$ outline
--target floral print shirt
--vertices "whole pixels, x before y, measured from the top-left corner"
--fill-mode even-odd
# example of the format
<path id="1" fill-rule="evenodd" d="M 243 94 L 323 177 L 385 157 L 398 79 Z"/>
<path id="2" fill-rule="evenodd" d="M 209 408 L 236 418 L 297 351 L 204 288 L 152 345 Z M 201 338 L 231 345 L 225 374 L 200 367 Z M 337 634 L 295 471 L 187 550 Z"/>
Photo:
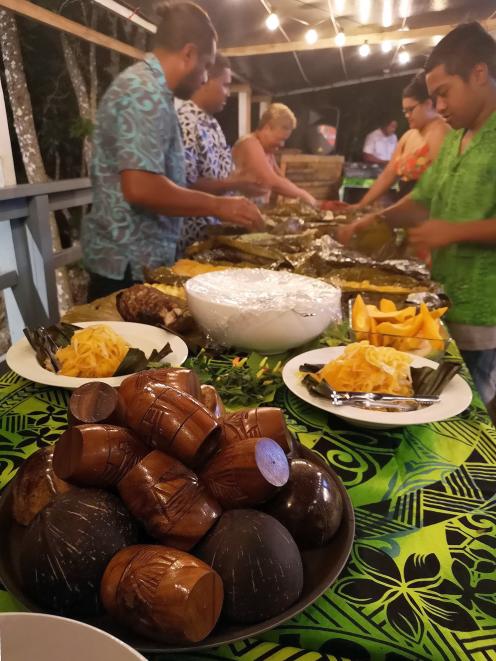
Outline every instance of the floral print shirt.
<path id="1" fill-rule="evenodd" d="M 91 173 L 94 195 L 92 210 L 83 220 L 82 239 L 85 266 L 90 271 L 108 278 L 122 279 L 129 263 L 134 279 L 142 279 L 142 266 L 171 265 L 175 260 L 177 244 L 183 219 L 161 216 L 142 208 L 131 206 L 124 198 L 120 183 L 120 172 L 124 170 L 138 170 L 166 176 L 177 185 L 185 186 L 186 182 L 184 155 L 179 124 L 174 106 L 173 92 L 168 88 L 163 68 L 154 54 L 148 54 L 145 60 L 128 68 L 117 77 L 103 97 L 98 112 L 93 141 L 93 155 Z"/>
<path id="2" fill-rule="evenodd" d="M 187 183 L 192 186 L 199 178 L 226 179 L 232 172 L 234 167 L 230 148 L 227 144 L 225 136 L 218 121 L 190 100 L 182 104 L 178 111 L 178 116 L 182 131 L 185 154 Z M 219 219 L 211 217 L 203 218 L 188 218 L 184 220 L 182 235 L 179 248 L 184 249 L 191 243 L 205 238 L 205 228 L 210 225 L 220 223 Z"/>

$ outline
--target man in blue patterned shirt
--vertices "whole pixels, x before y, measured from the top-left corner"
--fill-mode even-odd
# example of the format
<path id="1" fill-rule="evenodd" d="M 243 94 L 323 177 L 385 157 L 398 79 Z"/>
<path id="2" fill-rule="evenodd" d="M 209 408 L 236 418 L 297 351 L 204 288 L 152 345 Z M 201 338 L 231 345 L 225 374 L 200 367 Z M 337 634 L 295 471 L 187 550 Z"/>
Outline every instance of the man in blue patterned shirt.
<path id="1" fill-rule="evenodd" d="M 205 82 L 207 69 L 215 59 L 217 35 L 208 15 L 193 2 L 161 6 L 161 21 L 157 28 L 154 51 L 119 75 L 103 97 L 98 112 L 91 174 L 94 192 L 93 208 L 83 221 L 82 240 L 85 265 L 90 274 L 89 300 L 111 293 L 141 279 L 143 266 L 156 266 L 174 263 L 183 216 L 216 216 L 252 229 L 258 229 L 264 224 L 255 205 L 240 197 L 224 198 L 184 188 L 186 182 L 184 156 L 179 125 L 174 106 L 174 95 L 187 100 Z"/>

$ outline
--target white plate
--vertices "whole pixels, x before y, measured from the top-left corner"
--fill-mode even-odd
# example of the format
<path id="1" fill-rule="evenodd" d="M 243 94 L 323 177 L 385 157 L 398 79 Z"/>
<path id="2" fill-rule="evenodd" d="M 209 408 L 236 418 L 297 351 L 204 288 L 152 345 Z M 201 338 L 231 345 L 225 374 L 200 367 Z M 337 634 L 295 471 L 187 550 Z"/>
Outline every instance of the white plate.
<path id="1" fill-rule="evenodd" d="M 143 350 L 146 356 L 149 356 L 153 349 L 161 350 L 168 341 L 173 351 L 163 361 L 179 367 L 186 359 L 188 354 L 187 346 L 183 340 L 177 336 L 162 329 L 150 325 L 119 321 L 92 321 L 73 324 L 83 328 L 96 325 L 104 325 L 109 327 L 121 336 L 131 347 Z M 112 386 L 118 386 L 128 375 L 118 377 L 96 378 L 71 377 L 55 374 L 43 368 L 37 361 L 35 353 L 26 338 L 22 338 L 9 349 L 6 356 L 6 361 L 10 369 L 28 380 L 52 386 L 74 389 L 87 382 L 99 381 L 107 383 Z"/>
<path id="2" fill-rule="evenodd" d="M 389 428 L 414 424 L 421 424 L 441 421 L 452 417 L 464 411 L 472 401 L 472 392 L 470 387 L 463 378 L 457 375 L 451 380 L 444 390 L 438 403 L 419 410 L 408 412 L 394 412 L 372 411 L 350 406 L 335 406 L 325 399 L 312 395 L 301 381 L 298 368 L 304 363 L 324 364 L 335 359 L 344 352 L 345 347 L 327 347 L 306 352 L 295 357 L 285 364 L 282 375 L 284 382 L 290 391 L 309 404 L 343 418 L 358 426 L 372 428 Z M 436 368 L 439 364 L 426 358 L 410 355 L 413 359 L 412 367 L 420 367 L 427 366 Z"/>
<path id="3" fill-rule="evenodd" d="M 0 657 L 6 661 L 89 661 L 146 661 L 145 657 L 123 642 L 111 635 L 90 625 L 69 619 L 51 615 L 35 613 L 0 613 Z"/>

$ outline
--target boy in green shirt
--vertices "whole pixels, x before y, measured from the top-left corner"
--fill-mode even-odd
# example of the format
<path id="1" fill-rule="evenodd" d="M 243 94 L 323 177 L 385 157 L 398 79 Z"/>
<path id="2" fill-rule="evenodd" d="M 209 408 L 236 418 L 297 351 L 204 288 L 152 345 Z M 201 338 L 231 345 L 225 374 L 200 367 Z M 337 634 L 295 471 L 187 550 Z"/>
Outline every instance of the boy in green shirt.
<path id="1" fill-rule="evenodd" d="M 457 342 L 484 402 L 488 404 L 496 398 L 496 42 L 477 22 L 459 26 L 447 35 L 434 49 L 426 64 L 426 81 L 430 94 L 436 102 L 436 109 L 455 130 L 447 135 L 437 160 L 424 175 L 411 194 L 379 215 L 393 226 L 410 227 L 409 238 L 412 245 L 432 251 L 432 273 L 444 286 L 453 303 L 447 318 L 451 334 Z M 374 214 L 362 218 L 342 230 L 340 240 L 345 242 L 358 230 L 370 224 L 378 216 Z"/>

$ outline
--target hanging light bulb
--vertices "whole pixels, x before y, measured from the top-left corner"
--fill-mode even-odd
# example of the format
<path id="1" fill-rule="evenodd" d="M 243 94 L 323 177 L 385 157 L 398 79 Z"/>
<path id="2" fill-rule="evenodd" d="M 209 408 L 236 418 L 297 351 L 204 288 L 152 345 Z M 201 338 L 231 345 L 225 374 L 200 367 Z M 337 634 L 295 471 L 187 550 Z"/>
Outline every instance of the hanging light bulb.
<path id="1" fill-rule="evenodd" d="M 345 33 L 341 30 L 336 34 L 335 38 L 335 42 L 337 47 L 341 48 L 345 45 L 346 39 Z"/>
<path id="2" fill-rule="evenodd" d="M 392 0 L 383 0 L 382 23 L 383 27 L 386 28 L 391 27 L 393 23 L 393 9 Z"/>
<path id="3" fill-rule="evenodd" d="M 280 25 L 280 20 L 277 14 L 273 13 L 271 13 L 266 19 L 265 23 L 267 28 L 271 31 L 275 31 Z"/>
<path id="4" fill-rule="evenodd" d="M 401 19 L 408 18 L 410 15 L 410 0 L 400 0 L 399 9 L 399 15 Z"/>
<path id="5" fill-rule="evenodd" d="M 388 40 L 381 42 L 381 48 L 382 52 L 386 54 L 390 52 L 393 48 L 393 45 L 391 41 L 386 41 Z"/>
<path id="6" fill-rule="evenodd" d="M 359 48 L 358 50 L 359 54 L 362 58 L 367 58 L 370 54 L 370 46 L 368 42 L 364 42 Z"/>
<path id="7" fill-rule="evenodd" d="M 366 24 L 370 22 L 371 6 L 371 0 L 359 0 L 359 19 L 362 24 Z"/>
<path id="8" fill-rule="evenodd" d="M 338 17 L 339 16 L 343 15 L 345 12 L 345 7 L 346 3 L 345 0 L 335 0 L 335 13 Z"/>
<path id="9" fill-rule="evenodd" d="M 318 40 L 318 34 L 316 30 L 312 28 L 305 33 L 305 41 L 310 45 L 311 45 L 315 44 Z"/>
<path id="10" fill-rule="evenodd" d="M 410 54 L 409 52 L 405 50 L 401 50 L 398 55 L 398 60 L 401 65 L 404 65 L 410 62 L 411 58 Z"/>

